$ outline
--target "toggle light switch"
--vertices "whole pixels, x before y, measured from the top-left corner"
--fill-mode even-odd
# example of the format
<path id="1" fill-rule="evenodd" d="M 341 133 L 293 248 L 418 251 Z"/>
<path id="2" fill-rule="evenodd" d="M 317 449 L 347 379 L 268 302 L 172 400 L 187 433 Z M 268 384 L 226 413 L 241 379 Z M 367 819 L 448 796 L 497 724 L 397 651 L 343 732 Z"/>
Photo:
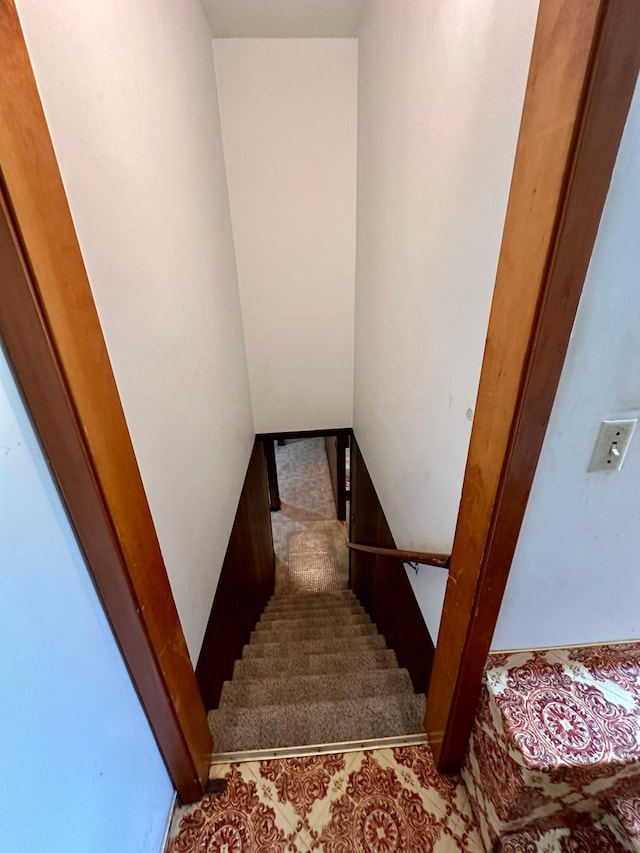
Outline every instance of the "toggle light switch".
<path id="1" fill-rule="evenodd" d="M 612 420 L 606 420 L 601 423 L 591 460 L 587 472 L 602 471 L 600 470 L 616 471 L 621 468 L 630 441 L 638 420 L 639 419 Z"/>

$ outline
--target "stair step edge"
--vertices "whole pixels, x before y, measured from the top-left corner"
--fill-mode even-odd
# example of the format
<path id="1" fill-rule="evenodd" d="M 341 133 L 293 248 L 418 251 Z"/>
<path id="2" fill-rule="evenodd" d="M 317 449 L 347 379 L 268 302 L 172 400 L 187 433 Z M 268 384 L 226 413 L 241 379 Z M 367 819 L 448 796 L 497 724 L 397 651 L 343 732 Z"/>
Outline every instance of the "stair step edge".
<path id="1" fill-rule="evenodd" d="M 326 703 L 290 704 L 259 709 L 223 711 L 219 709 L 209 713 L 208 719 L 218 749 L 225 752 L 296 745 L 329 743 L 344 740 L 358 740 L 424 733 L 422 721 L 424 698 L 415 696 L 408 700 L 405 694 L 394 697 L 377 697 Z"/>
<path id="2" fill-rule="evenodd" d="M 306 601 L 302 599 L 289 600 L 271 599 L 266 605 L 266 607 L 274 610 L 305 609 L 309 610 L 320 609 L 320 610 L 335 607 L 339 607 L 348 608 L 356 606 L 362 606 L 359 600 L 354 596 L 350 597 L 342 597 L 340 598 L 315 600 L 311 598 Z"/>
<path id="3" fill-rule="evenodd" d="M 298 616 L 290 619 L 281 619 L 265 620 L 261 618 L 256 624 L 254 630 L 266 631 L 270 631 L 279 626 L 288 628 L 303 627 L 308 625 L 321 626 L 328 626 L 334 624 L 342 625 L 357 624 L 370 624 L 371 620 L 367 614 L 348 614 L 348 616 L 340 616 L 330 613 L 325 616 L 308 618 Z"/>
<path id="4" fill-rule="evenodd" d="M 292 657 L 313 654 L 342 653 L 348 653 L 354 650 L 378 649 L 383 650 L 387 649 L 386 641 L 381 634 L 367 634 L 348 637 L 340 637 L 300 640 L 294 645 L 287 642 L 268 642 L 244 645 L 242 653 L 242 659 L 275 656 Z"/>
<path id="5" fill-rule="evenodd" d="M 424 704 L 425 698 L 424 694 L 407 693 L 406 690 L 381 696 L 359 697 L 334 700 L 306 701 L 264 704 L 257 708 L 219 708 L 207 713 L 214 714 L 219 718 L 225 716 L 235 716 L 249 714 L 254 714 L 261 717 L 269 717 L 275 710 L 286 709 L 292 713 L 305 713 L 309 707 L 321 708 L 323 713 L 334 714 L 336 705 L 343 709 L 354 707 L 358 710 L 375 710 L 376 705 L 385 705 L 395 707 L 406 706 L 409 711 L 420 710 Z"/>
<path id="6" fill-rule="evenodd" d="M 262 612 L 261 617 L 269 617 L 268 621 L 280 619 L 290 620 L 301 619 L 321 619 L 334 616 L 337 618 L 350 618 L 354 616 L 368 615 L 363 607 L 353 607 L 340 607 L 312 608 L 306 609 L 290 608 L 286 610 L 274 611 L 270 611 L 266 609 Z"/>
<path id="7" fill-rule="evenodd" d="M 263 677 L 258 673 L 265 673 L 264 677 L 270 677 L 275 675 L 298 674 L 336 674 L 357 671 L 366 668 L 372 670 L 393 668 L 398 666 L 395 653 L 387 648 L 354 655 L 316 655 L 284 657 L 277 661 L 270 658 L 256 658 L 237 660 L 234 665 L 233 679 Z"/>
<path id="8" fill-rule="evenodd" d="M 311 675 L 244 681 L 233 680 L 224 683 L 219 704 L 219 708 L 245 708 L 260 707 L 264 705 L 288 704 L 297 699 L 304 697 L 304 702 L 336 701 L 353 698 L 363 699 L 378 696 L 398 695 L 404 692 L 411 694 L 413 690 L 409 674 L 406 670 L 396 669 L 387 669 L 353 673 L 347 679 L 343 676 Z"/>
<path id="9" fill-rule="evenodd" d="M 379 632 L 374 625 L 364 625 L 334 626 L 309 626 L 292 629 L 278 629 L 271 632 L 253 631 L 250 636 L 250 644 L 258 644 L 268 642 L 292 641 L 305 639 L 338 637 L 363 636 L 375 635 Z M 271 639 L 278 637 L 282 640 Z"/>

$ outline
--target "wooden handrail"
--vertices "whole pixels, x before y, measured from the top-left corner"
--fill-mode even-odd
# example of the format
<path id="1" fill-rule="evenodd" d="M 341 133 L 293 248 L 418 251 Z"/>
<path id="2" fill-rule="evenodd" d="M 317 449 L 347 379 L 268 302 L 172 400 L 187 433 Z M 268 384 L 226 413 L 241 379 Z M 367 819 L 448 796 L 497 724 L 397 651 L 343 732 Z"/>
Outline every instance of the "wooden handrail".
<path id="1" fill-rule="evenodd" d="M 449 569 L 450 555 L 429 553 L 389 548 L 360 544 L 351 542 L 347 542 L 347 547 L 352 550 L 356 550 L 366 553 L 400 559 L 405 562 L 410 562 L 431 565 L 445 569 Z"/>

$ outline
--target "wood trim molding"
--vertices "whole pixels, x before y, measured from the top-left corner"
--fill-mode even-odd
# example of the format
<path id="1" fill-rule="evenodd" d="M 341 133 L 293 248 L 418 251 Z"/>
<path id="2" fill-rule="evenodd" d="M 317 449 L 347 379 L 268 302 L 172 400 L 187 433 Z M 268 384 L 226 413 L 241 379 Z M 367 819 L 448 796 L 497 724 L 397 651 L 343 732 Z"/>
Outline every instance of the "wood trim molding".
<path id="1" fill-rule="evenodd" d="M 346 504 L 347 500 L 346 479 L 346 456 L 349 443 L 349 434 L 325 435 L 325 448 L 329 469 L 329 473 L 336 506 L 337 520 L 346 521 Z"/>
<path id="2" fill-rule="evenodd" d="M 444 606 L 427 703 L 425 724 L 440 770 L 450 771 L 460 767 L 473 721 L 482 677 L 527 502 L 564 361 L 568 343 L 640 64 L 640 4 L 633 0 L 542 0 L 538 17 L 474 421 Z"/>
<path id="3" fill-rule="evenodd" d="M 345 427 L 341 428 L 303 430 L 295 431 L 258 433 L 255 437 L 259 440 L 271 439 L 280 441 L 289 439 L 334 436 L 342 435 L 353 436 L 353 431 L 351 427 Z"/>
<path id="4" fill-rule="evenodd" d="M 270 511 L 280 511 L 281 507 L 276 459 L 275 444 L 274 439 L 262 439 L 261 442 L 263 448 L 268 486 Z"/>
<path id="5" fill-rule="evenodd" d="M 204 709 L 185 642 L 120 401 L 16 10 L 12 0 L 0 0 L 0 165 L 4 202 L 0 220 L 2 245 L 0 331 L 21 388 L 55 476 L 106 611 L 172 779 L 185 803 L 201 797 L 207 777 L 212 744 Z"/>

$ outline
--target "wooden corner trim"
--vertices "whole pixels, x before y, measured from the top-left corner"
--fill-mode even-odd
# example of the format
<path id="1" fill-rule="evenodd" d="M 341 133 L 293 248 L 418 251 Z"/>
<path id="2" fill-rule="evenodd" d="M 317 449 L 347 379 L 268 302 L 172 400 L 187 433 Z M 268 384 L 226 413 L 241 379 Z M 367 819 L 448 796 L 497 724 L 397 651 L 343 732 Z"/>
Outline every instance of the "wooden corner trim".
<path id="1" fill-rule="evenodd" d="M 0 318 L 0 329 L 39 434 L 45 448 L 115 634 L 168 767 L 183 800 L 194 799 L 204 791 L 211 748 L 211 738 L 109 360 L 68 204 L 14 3 L 10 0 L 0 0 L 0 167 L 4 199 L 3 222 L 4 247 L 13 257 L 2 269 L 3 297 Z"/>
<path id="2" fill-rule="evenodd" d="M 476 410 L 451 561 L 451 566 L 424 721 L 441 771 L 460 767 L 473 721 L 483 672 L 566 353 L 568 343 L 640 64 L 640 5 L 632 1 L 541 0 L 493 300 Z"/>

